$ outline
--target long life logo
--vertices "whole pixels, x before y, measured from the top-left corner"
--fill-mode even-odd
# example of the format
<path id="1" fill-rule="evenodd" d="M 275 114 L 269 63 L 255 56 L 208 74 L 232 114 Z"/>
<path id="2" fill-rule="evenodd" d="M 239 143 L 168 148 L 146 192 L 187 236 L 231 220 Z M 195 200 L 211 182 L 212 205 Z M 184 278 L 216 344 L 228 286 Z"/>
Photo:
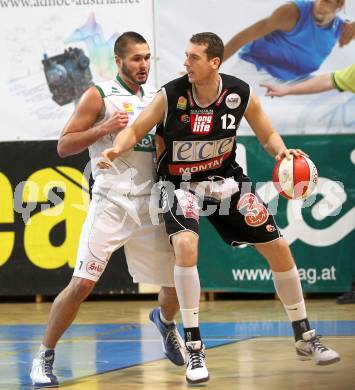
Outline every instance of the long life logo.
<path id="1" fill-rule="evenodd" d="M 191 125 L 192 133 L 197 134 L 209 134 L 212 129 L 213 125 L 213 110 L 191 110 L 190 117 L 190 121 Z"/>

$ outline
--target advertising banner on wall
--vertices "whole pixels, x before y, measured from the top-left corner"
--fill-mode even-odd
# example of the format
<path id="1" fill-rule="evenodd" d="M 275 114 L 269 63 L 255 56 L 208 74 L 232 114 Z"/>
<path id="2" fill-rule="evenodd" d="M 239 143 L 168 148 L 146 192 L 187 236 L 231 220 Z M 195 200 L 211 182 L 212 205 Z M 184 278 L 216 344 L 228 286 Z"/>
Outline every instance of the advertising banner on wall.
<path id="1" fill-rule="evenodd" d="M 57 295 L 69 282 L 75 265 L 81 228 L 87 213 L 90 198 L 88 179 L 84 174 L 88 158 L 86 153 L 63 160 L 56 155 L 56 141 L 31 142 L 4 142 L 0 143 L 0 212 L 0 296 L 15 296 L 41 294 L 46 295 Z M 95 288 L 95 294 L 126 293 L 135 293 L 139 289 L 128 272 L 124 254 L 122 250 L 113 255 L 105 272 Z"/>
<path id="2" fill-rule="evenodd" d="M 79 238 L 82 224 L 86 216 L 89 200 L 89 186 L 86 174 L 87 153 L 61 160 L 56 156 L 56 141 L 43 142 L 20 142 L 0 143 L 0 163 L 3 167 L 7 161 L 15 161 L 0 172 L 0 295 L 56 294 L 68 283 L 75 264 Z M 302 148 L 310 154 L 318 169 L 319 183 L 315 194 L 305 201 L 287 200 L 279 197 L 270 179 L 274 162 L 257 143 L 256 139 L 251 137 L 238 137 L 238 162 L 257 185 L 259 194 L 269 203 L 269 207 L 289 244 L 297 262 L 305 292 L 339 292 L 348 290 L 355 275 L 353 266 L 355 215 L 354 181 L 351 174 L 355 161 L 355 138 L 348 135 L 328 136 L 285 136 L 288 145 Z M 199 271 L 203 290 L 217 290 L 251 292 L 274 292 L 269 267 L 252 247 L 232 247 L 224 243 L 206 219 L 202 218 L 199 254 Z M 114 254 L 97 287 L 96 293 L 134 293 L 143 290 L 141 285 L 134 284 L 128 272 L 123 250 Z M 145 289 L 144 292 L 155 292 L 155 289 Z M 329 155 L 324 150 L 332 150 Z"/>
<path id="3" fill-rule="evenodd" d="M 239 161 L 253 181 L 257 183 L 258 192 L 269 205 L 269 209 L 274 215 L 283 235 L 289 243 L 299 269 L 304 292 L 343 292 L 348 290 L 355 275 L 354 261 L 355 217 L 355 196 L 353 175 L 355 160 L 355 137 L 348 135 L 320 136 L 285 136 L 285 142 L 291 147 L 298 147 L 308 152 L 318 169 L 319 181 L 315 193 L 305 201 L 299 200 L 287 200 L 279 196 L 271 181 L 271 174 L 274 162 L 258 144 L 256 139 L 251 137 L 239 137 L 238 142 Z M 199 247 L 199 269 L 202 286 L 207 290 L 243 291 L 256 292 L 273 292 L 272 274 L 265 260 L 251 247 L 231 247 L 223 242 L 206 218 L 202 223 Z"/>
<path id="4" fill-rule="evenodd" d="M 114 42 L 122 32 L 134 30 L 140 32 L 151 45 L 153 51 L 153 12 L 151 0 L 132 1 L 112 0 L 0 0 L 0 44 L 1 58 L 0 86 L 1 114 L 0 141 L 23 140 L 40 140 L 57 139 L 64 125 L 73 111 L 76 102 L 86 88 L 94 83 L 115 77 L 117 72 L 113 52 Z M 155 84 L 154 66 L 152 67 L 149 82 Z"/>
<path id="5" fill-rule="evenodd" d="M 315 18 L 312 12 L 313 1 L 294 0 L 290 2 L 282 0 L 240 0 L 236 1 L 224 0 L 186 0 L 174 1 L 157 0 L 155 10 L 157 44 L 157 79 L 159 86 L 180 75 L 185 71 L 184 62 L 187 45 L 192 34 L 205 31 L 211 31 L 219 35 L 226 45 L 232 38 L 236 39 L 234 51 L 222 65 L 221 72 L 231 74 L 249 83 L 261 100 L 262 107 L 270 117 L 275 128 L 282 134 L 309 134 L 354 133 L 355 115 L 355 94 L 348 92 L 340 93 L 336 90 L 310 95 L 291 95 L 273 99 L 265 96 L 267 89 L 259 84 L 271 83 L 284 84 L 295 83 L 312 75 L 327 73 L 355 64 L 355 41 L 340 47 L 339 40 L 344 20 L 355 21 L 355 2 L 346 1 L 345 7 L 336 13 L 336 19 L 322 26 L 317 25 L 317 20 L 321 20 L 329 9 L 324 5 L 332 2 L 316 2 L 323 3 Z M 268 35 L 261 40 L 248 46 L 244 43 L 256 39 L 265 29 L 261 26 L 245 34 L 243 30 L 268 17 L 279 7 L 291 3 L 298 14 L 291 27 L 285 26 L 286 32 L 277 32 L 276 36 Z M 242 121 L 239 134 L 249 135 L 250 131 L 246 121 Z"/>
<path id="6" fill-rule="evenodd" d="M 178 2 L 161 0 L 92 0 L 0 0 L 0 49 L 2 54 L 0 80 L 1 116 L 0 141 L 56 139 L 84 89 L 93 83 L 114 77 L 116 70 L 113 55 L 113 43 L 120 33 L 130 30 L 139 31 L 150 44 L 153 56 L 149 83 L 158 87 L 183 73 L 185 69 L 183 65 L 187 43 L 192 34 L 206 30 L 216 32 L 226 44 L 231 38 L 256 22 L 270 15 L 278 7 L 286 3 L 282 0 L 241 0 L 237 1 L 223 0 L 182 0 Z M 285 134 L 324 133 L 352 133 L 355 119 L 355 97 L 348 92 L 340 93 L 335 90 L 315 95 L 289 96 L 272 99 L 264 96 L 266 89 L 259 84 L 267 82 L 294 82 L 285 75 L 286 80 L 276 78 L 258 66 L 258 70 L 246 57 L 240 58 L 241 48 L 232 55 L 221 67 L 221 71 L 235 75 L 249 82 L 262 100 L 262 104 L 278 131 Z M 341 48 L 338 43 L 339 22 L 324 29 L 324 43 L 322 39 L 323 28 L 319 28 L 320 40 L 315 47 L 322 51 L 328 41 L 330 53 L 317 53 L 316 48 L 310 47 L 311 57 L 320 57 L 310 75 L 331 72 L 354 63 L 354 41 Z M 355 20 L 355 4 L 347 0 L 345 9 L 338 11 L 338 18 Z M 298 59 L 297 40 L 294 48 L 279 48 L 288 58 L 293 53 Z M 243 120 L 240 133 L 249 134 L 250 130 Z M 301 78 L 309 71 L 300 66 Z M 310 45 L 310 40 L 305 36 L 302 44 Z"/>

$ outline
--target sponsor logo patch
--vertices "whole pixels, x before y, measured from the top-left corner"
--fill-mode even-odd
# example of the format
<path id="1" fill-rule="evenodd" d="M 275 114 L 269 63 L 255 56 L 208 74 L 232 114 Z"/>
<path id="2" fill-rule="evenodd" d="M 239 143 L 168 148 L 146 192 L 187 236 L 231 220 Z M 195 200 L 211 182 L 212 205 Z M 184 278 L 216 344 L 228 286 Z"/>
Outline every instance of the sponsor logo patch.
<path id="1" fill-rule="evenodd" d="M 183 110 L 185 110 L 187 105 L 187 100 L 184 96 L 180 96 L 177 103 L 177 108 Z"/>
<path id="2" fill-rule="evenodd" d="M 269 216 L 269 213 L 267 209 L 258 199 L 255 194 L 251 193 L 246 193 L 239 200 L 237 205 L 237 209 L 244 217 L 246 224 L 252 227 L 256 227 L 260 226 L 266 222 Z"/>
<path id="3" fill-rule="evenodd" d="M 227 96 L 225 102 L 226 100 L 226 106 L 230 109 L 236 109 L 241 103 L 241 98 L 238 94 L 234 93 L 232 93 Z"/>
<path id="4" fill-rule="evenodd" d="M 190 118 L 189 115 L 185 114 L 183 114 L 182 116 L 181 114 L 180 121 L 183 123 L 188 123 L 190 122 Z"/>
<path id="5" fill-rule="evenodd" d="M 104 270 L 104 266 L 103 264 L 98 262 L 98 261 L 93 260 L 93 261 L 88 262 L 86 266 L 86 270 L 90 275 L 95 276 L 100 276 Z"/>
<path id="6" fill-rule="evenodd" d="M 219 157 L 231 152 L 233 148 L 235 141 L 235 137 L 230 137 L 217 140 L 199 141 L 173 141 L 173 161 L 178 162 L 186 162 L 201 161 L 210 159 L 215 157 Z"/>
<path id="7" fill-rule="evenodd" d="M 177 189 L 179 190 L 175 190 L 175 192 L 177 199 L 182 211 L 185 218 L 191 218 L 197 220 L 195 221 L 199 221 L 199 209 L 198 200 L 197 196 L 196 196 L 188 191 L 185 191 L 181 189 Z"/>
<path id="8" fill-rule="evenodd" d="M 192 133 L 197 134 L 208 134 L 212 130 L 213 124 L 213 110 L 191 110 L 190 114 L 190 118 Z"/>
<path id="9" fill-rule="evenodd" d="M 213 158 L 209 160 L 197 163 L 189 164 L 169 164 L 169 170 L 170 174 L 175 175 L 179 175 L 192 174 L 216 169 L 222 167 L 223 161 L 229 157 L 231 153 L 227 153 L 222 156 Z"/>
<path id="10" fill-rule="evenodd" d="M 134 114 L 134 109 L 132 103 L 124 102 L 123 103 L 123 107 L 124 111 L 128 114 Z"/>
<path id="11" fill-rule="evenodd" d="M 272 232 L 274 232 L 276 230 L 274 226 L 270 224 L 269 224 L 267 225 L 266 226 L 266 230 L 271 233 Z"/>
<path id="12" fill-rule="evenodd" d="M 204 141 L 173 141 L 173 160 L 177 164 L 169 164 L 169 170 L 170 174 L 175 175 L 191 174 L 193 173 L 206 171 L 216 169 L 222 166 L 224 160 L 225 160 L 231 155 L 235 142 L 235 137 L 230 137 L 212 141 L 214 140 Z"/>

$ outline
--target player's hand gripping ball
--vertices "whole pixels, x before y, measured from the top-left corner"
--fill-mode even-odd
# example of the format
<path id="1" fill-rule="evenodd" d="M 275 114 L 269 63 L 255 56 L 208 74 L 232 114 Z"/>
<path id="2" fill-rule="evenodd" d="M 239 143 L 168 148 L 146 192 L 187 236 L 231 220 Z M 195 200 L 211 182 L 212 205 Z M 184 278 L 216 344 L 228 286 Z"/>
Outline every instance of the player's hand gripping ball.
<path id="1" fill-rule="evenodd" d="M 296 157 L 291 154 L 291 159 L 284 158 L 278 161 L 274 167 L 272 179 L 280 195 L 288 199 L 305 199 L 315 190 L 318 180 L 318 174 L 317 169 L 313 162 L 308 158 L 304 156 L 300 156 Z"/>

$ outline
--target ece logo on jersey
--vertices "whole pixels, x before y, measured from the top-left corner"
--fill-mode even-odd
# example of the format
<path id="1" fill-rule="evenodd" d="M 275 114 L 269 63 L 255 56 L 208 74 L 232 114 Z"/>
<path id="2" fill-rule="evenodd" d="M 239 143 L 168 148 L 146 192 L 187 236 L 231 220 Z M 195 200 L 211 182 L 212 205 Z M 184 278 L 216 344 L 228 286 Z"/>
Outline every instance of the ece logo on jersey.
<path id="1" fill-rule="evenodd" d="M 241 103 L 241 98 L 238 94 L 234 93 L 230 93 L 226 98 L 226 106 L 230 109 L 236 109 Z"/>
<path id="2" fill-rule="evenodd" d="M 173 175 L 180 175 L 188 173 L 195 173 L 219 168 L 230 155 L 233 149 L 235 142 L 235 136 L 213 141 L 173 141 L 173 164 L 169 164 L 169 172 Z M 191 164 L 187 164 L 187 162 L 191 162 Z"/>

